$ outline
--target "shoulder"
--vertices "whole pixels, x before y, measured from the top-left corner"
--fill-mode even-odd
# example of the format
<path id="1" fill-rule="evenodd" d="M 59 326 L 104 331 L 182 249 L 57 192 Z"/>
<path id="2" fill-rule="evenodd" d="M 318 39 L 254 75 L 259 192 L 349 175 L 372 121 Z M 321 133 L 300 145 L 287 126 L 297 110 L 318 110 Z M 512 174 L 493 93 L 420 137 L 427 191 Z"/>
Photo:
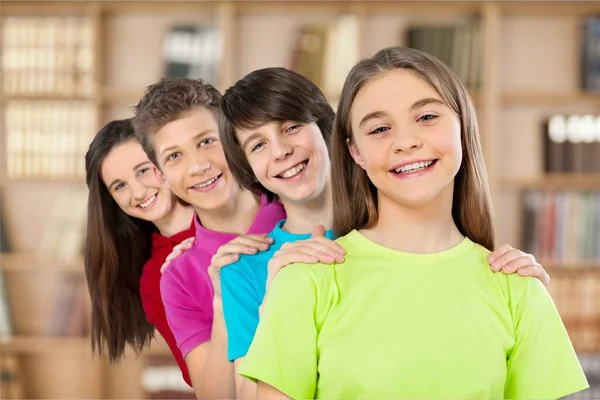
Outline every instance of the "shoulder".
<path id="1" fill-rule="evenodd" d="M 274 279 L 274 283 L 279 281 L 278 285 L 284 285 L 291 288 L 296 287 L 312 288 L 319 292 L 323 289 L 326 289 L 335 286 L 335 276 L 336 264 L 325 264 L 319 263 L 313 264 L 295 263 L 287 266 L 278 272 Z"/>
<path id="2" fill-rule="evenodd" d="M 196 284 L 200 280 L 208 279 L 208 274 L 207 269 L 210 264 L 210 255 L 194 243 L 194 246 L 172 261 L 162 274 L 161 281 L 161 289 L 168 286 L 178 286 L 185 287 Z"/>

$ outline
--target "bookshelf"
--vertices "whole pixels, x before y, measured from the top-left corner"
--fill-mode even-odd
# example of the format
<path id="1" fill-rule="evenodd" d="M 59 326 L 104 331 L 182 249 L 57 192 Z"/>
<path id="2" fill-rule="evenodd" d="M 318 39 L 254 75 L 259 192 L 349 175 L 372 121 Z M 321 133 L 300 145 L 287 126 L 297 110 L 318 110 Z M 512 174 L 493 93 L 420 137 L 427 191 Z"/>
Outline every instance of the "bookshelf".
<path id="1" fill-rule="evenodd" d="M 58 88 L 3 92 L 0 101 L 4 133 L 8 122 L 4 110 L 11 104 L 87 104 L 87 117 L 79 120 L 73 113 L 62 118 L 78 127 L 70 132 L 84 144 L 108 120 L 127 117 L 146 86 L 163 75 L 162 48 L 164 36 L 175 23 L 217 26 L 223 43 L 217 87 L 222 90 L 253 69 L 276 65 L 289 66 L 294 43 L 300 28 L 309 25 L 332 25 L 349 14 L 352 18 L 357 56 L 363 58 L 388 45 L 406 44 L 406 32 L 414 25 L 447 25 L 477 22 L 481 27 L 481 84 L 469 89 L 477 109 L 495 207 L 498 241 L 523 246 L 523 198 L 528 190 L 600 192 L 600 174 L 544 173 L 541 122 L 553 114 L 596 114 L 600 108 L 600 94 L 579 89 L 581 25 L 587 16 L 600 14 L 600 3 L 583 1 L 531 2 L 377 1 L 353 2 L 331 1 L 244 1 L 174 1 L 65 2 L 4 1 L 2 18 L 68 17 L 86 21 L 90 36 L 84 53 L 94 62 L 84 62 L 82 71 L 74 75 L 86 90 L 63 91 Z M 36 173 L 6 175 L 15 142 L 8 143 L 9 130 L 0 143 L 2 209 L 11 244 L 11 253 L 0 254 L 0 267 L 18 314 L 12 341 L 0 343 L 2 351 L 17 355 L 27 383 L 24 397 L 148 398 L 141 381 L 145 366 L 152 355 L 169 355 L 169 351 L 160 337 L 140 359 L 130 354 L 117 366 L 91 357 L 88 337 L 53 337 L 45 335 L 37 305 L 49 307 L 55 294 L 48 286 L 65 274 L 82 274 L 81 258 L 39 254 L 39 244 L 45 240 L 45 226 L 52 223 L 48 211 L 61 201 L 61 193 L 86 192 L 80 168 L 48 177 L 39 166 Z M 600 299 L 600 262 L 560 261 L 539 255 L 539 259 L 552 275 L 551 291 L 580 352 L 600 351 L 598 311 L 600 306 L 572 293 L 585 293 Z M 62 379 L 70 373 L 87 381 L 87 385 L 66 384 Z M 82 158 L 83 146 L 64 151 L 75 159 Z M 64 353 L 67 361 L 58 370 L 52 358 Z M 337 90 L 324 88 L 328 98 L 335 104 L 338 95 Z M 577 314 L 578 302 L 587 302 L 589 310 Z M 43 149 L 33 146 L 29 150 L 44 155 Z M 57 131 L 47 130 L 44 134 L 55 137 Z M 48 149 L 59 145 L 48 139 Z M 21 154 L 29 147 L 21 143 Z M 346 75 L 341 66 L 338 75 Z"/>

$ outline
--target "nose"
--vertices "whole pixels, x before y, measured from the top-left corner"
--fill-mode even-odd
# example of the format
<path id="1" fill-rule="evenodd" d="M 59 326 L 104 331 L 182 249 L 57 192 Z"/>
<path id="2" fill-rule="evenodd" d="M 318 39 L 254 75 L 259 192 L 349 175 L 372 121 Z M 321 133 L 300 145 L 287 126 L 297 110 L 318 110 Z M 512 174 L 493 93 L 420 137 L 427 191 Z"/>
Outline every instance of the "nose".
<path id="1" fill-rule="evenodd" d="M 188 158 L 189 162 L 188 169 L 188 174 L 193 176 L 194 175 L 201 175 L 205 173 L 210 169 L 211 165 L 210 161 L 204 155 L 197 151 L 193 156 Z"/>
<path id="2" fill-rule="evenodd" d="M 403 152 L 408 153 L 416 150 L 421 148 L 423 143 L 419 136 L 413 132 L 410 128 L 406 128 L 402 129 L 396 130 L 396 134 L 394 140 L 393 148 L 395 153 Z"/>
<path id="3" fill-rule="evenodd" d="M 284 141 L 279 139 L 275 140 L 272 140 L 270 146 L 271 144 L 271 153 L 273 158 L 278 161 L 283 160 L 293 153 L 293 146 L 291 146 Z"/>
<path id="4" fill-rule="evenodd" d="M 133 180 L 130 185 L 131 185 L 133 198 L 137 201 L 141 201 L 142 200 L 146 197 L 147 193 L 147 187 L 141 182 L 137 180 Z"/>

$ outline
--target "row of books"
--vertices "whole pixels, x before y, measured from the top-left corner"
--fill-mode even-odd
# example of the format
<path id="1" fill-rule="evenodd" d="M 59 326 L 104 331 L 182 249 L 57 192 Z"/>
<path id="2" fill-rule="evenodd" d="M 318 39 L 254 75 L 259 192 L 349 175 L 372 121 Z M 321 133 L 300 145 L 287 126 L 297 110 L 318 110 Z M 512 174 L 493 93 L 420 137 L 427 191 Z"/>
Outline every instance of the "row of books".
<path id="1" fill-rule="evenodd" d="M 163 40 L 162 53 L 164 68 L 164 76 L 172 78 L 200 78 L 213 85 L 217 85 L 219 78 L 219 69 L 222 52 L 222 34 L 218 27 L 178 24 L 169 29 Z"/>
<path id="2" fill-rule="evenodd" d="M 5 115 L 7 137 L 6 146 L 6 176 L 11 179 L 28 178 L 32 177 L 39 178 L 49 177 L 54 178 L 79 178 L 84 176 L 85 168 L 84 156 L 88 148 L 92 136 L 96 129 L 96 110 L 93 104 L 87 102 L 73 101 L 11 101 L 6 104 Z"/>
<path id="3" fill-rule="evenodd" d="M 481 85 L 482 77 L 482 63 L 483 37 L 481 25 L 478 21 L 467 22 L 454 24 L 420 25 L 415 25 L 409 28 L 406 33 L 406 46 L 426 52 L 438 58 L 451 68 L 468 88 L 477 88 Z"/>
<path id="4" fill-rule="evenodd" d="M 2 19 L 2 90 L 5 95 L 46 94 L 91 96 L 95 90 L 94 71 L 94 32 L 92 20 L 88 17 L 9 16 Z"/>
<path id="5" fill-rule="evenodd" d="M 554 192 L 530 191 L 525 193 L 523 224 L 524 250 L 533 254 L 538 258 L 554 262 L 577 265 L 584 264 L 600 267 L 600 191 L 585 191 L 581 192 L 561 191 Z"/>
<path id="6" fill-rule="evenodd" d="M 546 172 L 555 173 L 567 172 L 586 173 L 600 173 L 600 115 L 562 115 L 558 114 L 550 117 L 544 124 L 543 142 L 544 146 L 544 168 Z"/>
<path id="7" fill-rule="evenodd" d="M 359 21 L 355 15 L 349 14 L 342 16 L 332 23 L 328 24 L 317 24 L 307 25 L 300 28 L 293 43 L 291 56 L 288 67 L 312 80 L 329 97 L 335 96 L 341 92 L 345 77 L 355 63 L 359 62 Z"/>
<path id="8" fill-rule="evenodd" d="M 600 92 L 600 16 L 596 16 L 590 17 L 585 21 L 583 28 L 582 49 L 582 80 L 581 78 L 582 88 L 587 90 L 596 92 Z"/>

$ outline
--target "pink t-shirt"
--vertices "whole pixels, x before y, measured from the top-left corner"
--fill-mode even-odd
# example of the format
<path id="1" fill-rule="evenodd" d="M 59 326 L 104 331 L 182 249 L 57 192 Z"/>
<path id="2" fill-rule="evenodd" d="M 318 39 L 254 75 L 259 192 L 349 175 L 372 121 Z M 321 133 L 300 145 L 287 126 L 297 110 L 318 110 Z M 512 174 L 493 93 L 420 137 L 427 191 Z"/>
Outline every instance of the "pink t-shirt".
<path id="1" fill-rule="evenodd" d="M 210 339 L 213 317 L 213 298 L 214 292 L 208 272 L 212 257 L 220 247 L 238 236 L 237 234 L 210 231 L 201 225 L 196 215 L 194 215 L 195 233 L 196 240 L 191 248 L 175 259 L 163 273 L 160 283 L 160 289 L 166 312 L 167 319 L 181 353 L 185 357 L 189 351 Z M 252 234 L 262 234 L 270 232 L 279 220 L 285 219 L 285 212 L 281 204 L 276 201 L 267 205 L 266 197 L 262 196 L 259 210 L 253 223 L 247 233 Z"/>

